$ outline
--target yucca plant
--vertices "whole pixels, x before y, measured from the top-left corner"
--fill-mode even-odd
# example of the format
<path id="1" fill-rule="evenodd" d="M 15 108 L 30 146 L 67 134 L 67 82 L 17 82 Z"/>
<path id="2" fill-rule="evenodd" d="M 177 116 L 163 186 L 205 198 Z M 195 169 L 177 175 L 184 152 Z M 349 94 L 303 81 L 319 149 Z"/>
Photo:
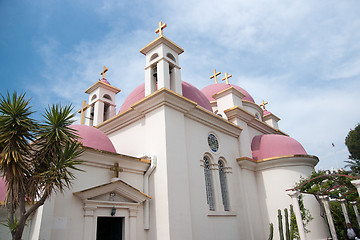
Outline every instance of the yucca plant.
<path id="1" fill-rule="evenodd" d="M 61 192 L 70 187 L 72 181 L 75 178 L 72 170 L 79 170 L 76 166 L 81 162 L 77 159 L 81 154 L 80 144 L 77 140 L 76 132 L 69 127 L 74 121 L 71 106 L 52 105 L 48 107 L 43 115 L 44 121 L 40 123 L 31 118 L 32 111 L 28 100 L 25 99 L 25 94 L 17 94 L 15 91 L 11 96 L 8 92 L 6 96 L 1 95 L 0 100 L 0 170 L 8 187 L 6 202 L 8 210 L 8 222 L 13 240 L 20 240 L 22 235 L 27 218 L 38 209 L 53 192 Z M 32 201 L 32 205 L 26 209 L 26 202 Z M 14 213 L 18 210 L 19 217 L 17 219 Z"/>

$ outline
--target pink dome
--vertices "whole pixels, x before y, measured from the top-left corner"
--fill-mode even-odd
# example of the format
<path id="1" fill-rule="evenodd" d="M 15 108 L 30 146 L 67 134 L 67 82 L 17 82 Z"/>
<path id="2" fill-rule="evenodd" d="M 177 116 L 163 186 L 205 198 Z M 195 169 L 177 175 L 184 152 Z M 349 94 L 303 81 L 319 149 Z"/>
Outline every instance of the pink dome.
<path id="1" fill-rule="evenodd" d="M 255 103 L 255 102 L 251 96 L 247 91 L 240 87 L 236 85 L 223 83 L 218 83 L 207 86 L 201 90 L 201 91 L 207 98 L 210 102 L 215 101 L 217 100 L 211 97 L 215 94 L 231 87 L 233 87 L 235 88 L 245 95 L 245 96 L 242 100 L 250 101 L 251 102 Z"/>
<path id="2" fill-rule="evenodd" d="M 182 88 L 183 96 L 195 102 L 200 106 L 212 112 L 212 108 L 210 103 L 209 101 L 203 93 L 194 86 L 186 82 L 182 81 Z M 145 84 L 143 83 L 134 89 L 127 97 L 121 107 L 119 111 L 119 113 L 123 112 L 129 108 L 135 103 L 141 100 L 145 97 Z"/>
<path id="3" fill-rule="evenodd" d="M 100 81 L 105 83 L 111 85 L 105 78 L 102 78 Z"/>
<path id="4" fill-rule="evenodd" d="M 294 139 L 290 137 L 282 135 L 270 134 L 260 135 L 254 137 L 251 144 L 252 154 L 254 160 L 260 160 L 269 158 L 286 156 L 293 155 L 307 155 L 307 153 L 300 143 Z"/>
<path id="5" fill-rule="evenodd" d="M 84 146 L 100 150 L 116 153 L 116 151 L 111 141 L 106 134 L 101 131 L 98 129 L 90 126 L 84 125 L 71 125 L 70 127 L 75 130 L 77 130 L 77 132 L 79 136 L 79 140 Z"/>
<path id="6" fill-rule="evenodd" d="M 263 111 L 263 116 L 265 116 L 271 114 L 271 112 L 265 109 Z"/>

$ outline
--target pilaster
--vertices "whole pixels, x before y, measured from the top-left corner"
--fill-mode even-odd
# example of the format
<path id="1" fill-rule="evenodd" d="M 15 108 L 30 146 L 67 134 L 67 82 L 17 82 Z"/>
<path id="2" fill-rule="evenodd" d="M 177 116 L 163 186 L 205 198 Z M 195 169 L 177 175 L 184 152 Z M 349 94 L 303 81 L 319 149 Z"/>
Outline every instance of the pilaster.
<path id="1" fill-rule="evenodd" d="M 91 240 L 95 239 L 95 233 L 94 228 L 95 230 L 94 221 L 94 211 L 96 210 L 97 206 L 94 204 L 85 204 L 84 209 L 84 221 L 83 236 L 83 240 Z"/>

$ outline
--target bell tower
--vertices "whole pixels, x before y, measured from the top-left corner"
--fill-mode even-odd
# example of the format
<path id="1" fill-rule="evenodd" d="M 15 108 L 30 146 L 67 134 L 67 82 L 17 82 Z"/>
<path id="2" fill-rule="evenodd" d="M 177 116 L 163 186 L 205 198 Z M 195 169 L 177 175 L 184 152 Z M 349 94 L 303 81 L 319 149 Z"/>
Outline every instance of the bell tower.
<path id="1" fill-rule="evenodd" d="M 86 90 L 85 93 L 89 94 L 89 105 L 84 104 L 83 108 L 87 109 L 86 118 L 87 118 L 86 125 L 95 126 L 107 120 L 116 115 L 116 111 L 115 98 L 116 94 L 120 92 L 121 90 L 113 86 L 106 80 L 105 75 L 108 70 L 104 65 L 103 70 L 100 74 L 102 75 L 102 79 L 98 81 Z M 82 123 L 85 121 L 82 119 Z"/>
<path id="2" fill-rule="evenodd" d="M 149 95 L 157 90 L 164 87 L 182 95 L 181 74 L 179 63 L 179 55 L 185 51 L 163 35 L 163 29 L 168 25 L 159 21 L 159 28 L 155 29 L 155 33 L 159 33 L 158 37 L 139 51 L 145 55 L 146 59 L 145 74 L 145 96 Z"/>

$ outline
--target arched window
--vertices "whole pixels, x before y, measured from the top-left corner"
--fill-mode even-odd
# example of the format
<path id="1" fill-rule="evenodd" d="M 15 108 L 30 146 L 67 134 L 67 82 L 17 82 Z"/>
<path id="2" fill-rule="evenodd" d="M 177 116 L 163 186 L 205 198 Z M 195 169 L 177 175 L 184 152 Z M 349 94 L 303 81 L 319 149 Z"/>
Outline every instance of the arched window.
<path id="1" fill-rule="evenodd" d="M 205 156 L 204 155 L 203 161 L 204 159 L 204 168 L 205 182 L 206 188 L 207 202 L 209 206 L 209 210 L 212 211 L 216 210 L 215 209 L 214 191 L 213 187 L 212 174 L 210 167 L 210 161 L 209 157 Z"/>
<path id="2" fill-rule="evenodd" d="M 173 61 L 176 62 L 176 60 L 174 56 L 170 53 L 166 53 L 168 54 L 166 56 Z"/>
<path id="3" fill-rule="evenodd" d="M 110 96 L 111 95 L 105 94 L 104 94 L 103 98 L 107 99 L 111 101 L 112 100 Z"/>
<path id="4" fill-rule="evenodd" d="M 226 176 L 224 163 L 222 160 L 220 160 L 218 161 L 219 171 L 219 175 L 221 191 L 223 205 L 224 207 L 224 211 L 228 211 L 230 210 L 228 193 L 228 189 Z"/>
<path id="5" fill-rule="evenodd" d="M 158 57 L 158 54 L 156 53 L 152 55 L 150 59 L 150 61 L 151 61 Z"/>

